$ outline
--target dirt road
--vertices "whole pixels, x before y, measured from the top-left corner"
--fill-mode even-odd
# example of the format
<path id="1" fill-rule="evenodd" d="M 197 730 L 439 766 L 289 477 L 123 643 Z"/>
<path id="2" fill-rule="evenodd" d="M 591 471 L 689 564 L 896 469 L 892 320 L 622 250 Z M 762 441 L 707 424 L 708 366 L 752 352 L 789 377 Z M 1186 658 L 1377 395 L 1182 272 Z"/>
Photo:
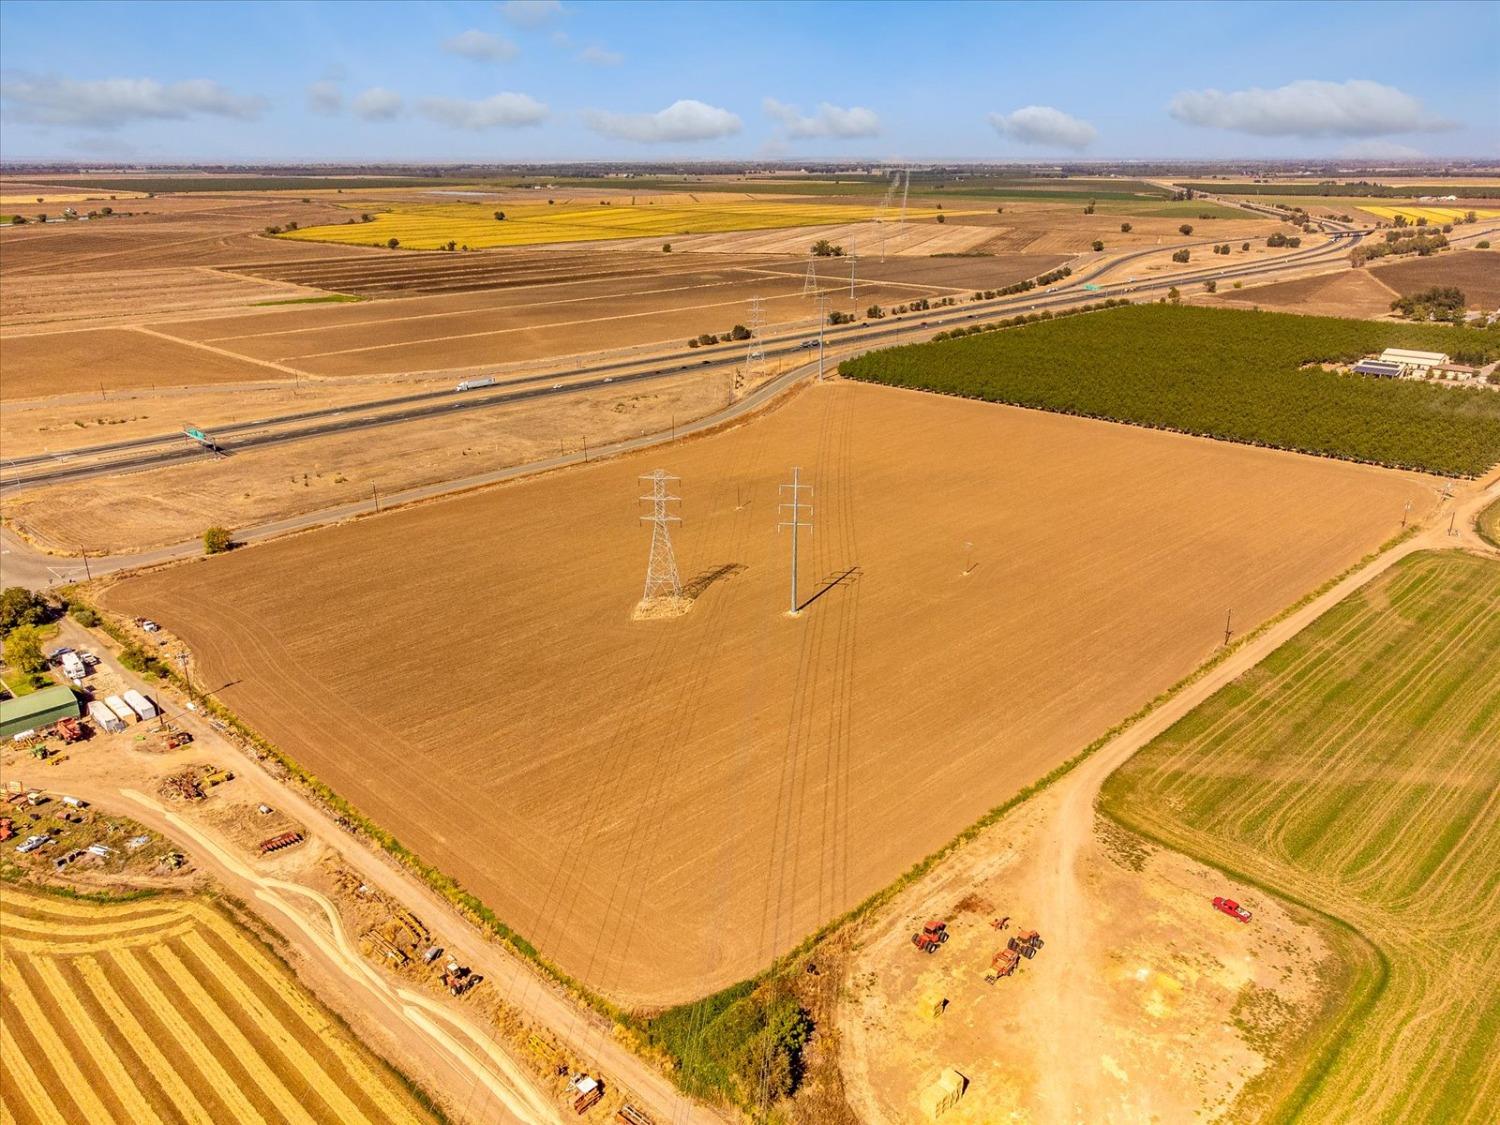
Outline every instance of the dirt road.
<path id="1" fill-rule="evenodd" d="M 868 1123 L 901 1121 L 914 1103 L 917 1082 L 958 1060 L 936 1055 L 959 1041 L 951 1021 L 969 1018 L 975 995 L 963 994 L 956 1014 L 943 1017 L 946 1030 L 925 1031 L 898 1010 L 914 1003 L 910 995 L 892 986 L 875 1005 L 856 994 L 882 987 L 870 982 L 910 959 L 904 931 L 927 911 L 941 911 L 978 889 L 1001 890 L 1005 898 L 995 912 L 1021 911 L 1045 933 L 1046 949 L 1023 973 L 1024 1031 L 1006 1068 L 1012 1089 L 978 1083 L 954 1117 L 958 1123 L 993 1120 L 1009 1111 L 1052 1122 L 1127 1120 L 1202 1099 L 1199 1107 L 1234 1094 L 1201 1081 L 1218 1061 L 1209 1030 L 1189 1041 L 1169 1032 L 1157 1013 L 1136 1010 L 1127 1019 L 1151 1040 L 1134 1060 L 1121 1056 L 1120 1010 L 1110 1006 L 1126 967 L 1145 963 L 1119 926 L 1119 914 L 1104 887 L 1118 882 L 1098 833 L 1094 807 L 1103 781 L 1139 749 L 1348 596 L 1415 552 L 1459 548 L 1500 557 L 1474 533 L 1474 519 L 1500 492 L 1500 470 L 1460 487 L 1412 537 L 1363 566 L 1250 641 L 1170 700 L 1104 745 L 1056 785 L 1003 818 L 900 896 L 860 938 L 867 952 L 851 966 L 840 1023 L 846 1085 L 856 1114 Z M 903 1027 L 920 1029 L 906 1041 L 920 1060 L 892 1067 L 890 1055 Z M 1185 942 L 1168 937 L 1164 944 L 1203 972 L 1200 940 Z M 1133 905 L 1136 914 L 1164 916 L 1160 898 L 1144 896 Z M 1010 1019 L 1005 995 L 997 993 L 998 1011 L 983 1007 L 979 1022 Z M 1217 886 L 1223 879 L 1193 863 L 1183 883 L 1201 875 Z M 1230 949 L 1244 955 L 1247 932 L 1232 931 Z M 933 972 L 906 968 L 926 986 L 939 977 Z M 1248 1075 L 1236 1064 L 1226 1071 L 1240 1085 Z M 1179 1068 L 1177 1055 L 1194 1056 L 1193 1065 Z M 1253 961 L 1235 957 L 1238 971 Z"/>
<path id="2" fill-rule="evenodd" d="M 311 888 L 263 875 L 236 857 L 219 839 L 156 801 L 120 783 L 116 766 L 87 768 L 85 755 L 76 755 L 48 777 L 49 786 L 62 783 L 102 808 L 123 813 L 179 842 L 233 894 L 241 898 L 335 980 L 345 981 L 366 1011 L 400 1041 L 401 1053 L 422 1060 L 461 1104 L 479 1105 L 477 1090 L 487 1095 L 476 1121 L 555 1121 L 551 1101 L 499 1046 L 490 1031 L 411 990 L 393 984 L 366 963 L 343 929 L 330 900 Z M 58 643 L 96 652 L 119 680 L 161 702 L 176 723 L 194 734 L 194 746 L 221 763 L 233 762 L 242 799 L 266 802 L 304 826 L 310 841 L 326 846 L 366 882 L 441 930 L 449 953 L 487 979 L 525 1018 L 552 1031 L 577 1055 L 615 1083 L 629 1089 L 638 1103 L 661 1121 L 721 1125 L 727 1118 L 682 1096 L 669 1080 L 614 1039 L 604 1019 L 580 1008 L 525 963 L 489 941 L 447 903 L 379 853 L 374 853 L 339 829 L 311 802 L 266 774 L 260 765 L 198 716 L 182 708 L 159 688 L 120 668 L 99 638 L 67 619 L 61 625 Z M 302 907 L 310 903 L 326 925 L 313 925 Z"/>

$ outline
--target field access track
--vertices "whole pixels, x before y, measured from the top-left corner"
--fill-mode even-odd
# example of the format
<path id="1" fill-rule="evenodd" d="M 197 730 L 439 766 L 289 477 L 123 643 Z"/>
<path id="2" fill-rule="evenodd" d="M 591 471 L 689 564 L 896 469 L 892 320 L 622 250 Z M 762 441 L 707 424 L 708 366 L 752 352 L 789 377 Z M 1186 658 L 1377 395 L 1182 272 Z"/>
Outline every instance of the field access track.
<path id="1" fill-rule="evenodd" d="M 451 873 L 570 973 L 627 1002 L 671 1002 L 741 979 L 909 866 L 1190 670 L 1223 640 L 1226 610 L 1244 631 L 1351 563 L 1397 530 L 1406 501 L 1424 513 L 1437 501 L 1431 479 L 1147 430 L 864 385 L 815 385 L 768 415 L 717 435 L 392 513 L 125 580 L 105 595 L 111 609 L 154 617 L 187 641 L 218 698 L 424 858 Z M 638 522 L 639 475 L 662 465 L 680 476 L 682 526 L 673 535 L 693 611 L 673 620 L 633 621 L 650 541 Z M 788 618 L 788 541 L 776 532 L 778 490 L 796 465 L 812 488 L 813 529 L 802 538 L 801 616 Z"/>

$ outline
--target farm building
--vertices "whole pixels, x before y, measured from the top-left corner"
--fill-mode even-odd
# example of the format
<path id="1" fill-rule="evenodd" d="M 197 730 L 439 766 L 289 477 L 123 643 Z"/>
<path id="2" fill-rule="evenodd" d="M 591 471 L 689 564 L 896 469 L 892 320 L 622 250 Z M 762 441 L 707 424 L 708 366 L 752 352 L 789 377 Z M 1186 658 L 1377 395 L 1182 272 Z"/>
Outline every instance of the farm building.
<path id="1" fill-rule="evenodd" d="M 1404 373 L 1404 366 L 1375 359 L 1363 359 L 1354 365 L 1352 369 L 1354 373 L 1383 377 L 1398 378 Z"/>
<path id="2" fill-rule="evenodd" d="M 1381 353 L 1379 360 L 1383 363 L 1391 363 L 1401 365 L 1407 374 L 1425 375 L 1434 368 L 1447 365 L 1450 361 L 1446 353 L 1426 352 L 1403 349 L 1389 348 Z"/>
<path id="3" fill-rule="evenodd" d="M 40 729 L 64 718 L 77 717 L 81 714 L 81 708 L 77 697 L 71 688 L 65 685 L 53 685 L 19 698 L 0 701 L 0 738 L 9 738 L 24 731 Z"/>

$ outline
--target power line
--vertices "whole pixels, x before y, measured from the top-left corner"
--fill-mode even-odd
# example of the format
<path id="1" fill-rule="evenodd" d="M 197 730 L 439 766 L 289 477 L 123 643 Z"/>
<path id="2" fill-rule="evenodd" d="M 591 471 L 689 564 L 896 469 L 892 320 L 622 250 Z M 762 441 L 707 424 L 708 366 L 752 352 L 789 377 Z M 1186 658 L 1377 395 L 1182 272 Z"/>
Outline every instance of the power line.
<path id="1" fill-rule="evenodd" d="M 652 514 L 640 516 L 641 521 L 651 523 L 653 532 L 642 603 L 647 604 L 663 598 L 680 599 L 682 595 L 681 584 L 669 531 L 670 522 L 680 522 L 680 517 L 669 514 L 668 504 L 681 501 L 679 497 L 668 494 L 668 483 L 680 479 L 661 469 L 637 478 L 651 483 L 652 493 L 639 499 L 652 504 Z"/>
<path id="2" fill-rule="evenodd" d="M 799 528 L 811 526 L 811 505 L 800 500 L 801 490 L 807 490 L 811 494 L 813 486 L 800 484 L 800 467 L 794 467 L 792 483 L 779 485 L 783 493 L 789 490 L 792 497 L 791 501 L 781 503 L 778 508 L 782 510 L 790 509 L 788 517 L 778 522 L 778 534 L 782 528 L 791 528 L 790 614 L 796 615 L 800 608 L 797 583 L 798 571 L 798 546 Z M 802 516 L 805 510 L 807 518 L 805 523 Z"/>
<path id="3" fill-rule="evenodd" d="M 815 260 L 810 259 L 807 264 L 802 295 L 804 297 L 816 296 L 819 291 L 815 265 Z"/>

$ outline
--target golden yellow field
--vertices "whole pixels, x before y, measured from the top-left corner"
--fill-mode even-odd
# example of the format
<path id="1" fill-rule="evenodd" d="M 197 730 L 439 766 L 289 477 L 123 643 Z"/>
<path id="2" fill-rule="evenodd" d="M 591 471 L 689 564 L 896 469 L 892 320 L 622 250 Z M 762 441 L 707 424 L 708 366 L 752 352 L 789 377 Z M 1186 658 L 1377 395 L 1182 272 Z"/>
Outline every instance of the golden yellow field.
<path id="1" fill-rule="evenodd" d="M 350 1038 L 282 967 L 214 907 L 194 900 L 165 898 L 110 905 L 62 899 L 6 886 L 0 894 L 0 1121 L 122 1123 L 173 1120 L 211 1125 L 217 1122 L 425 1122 L 431 1119 L 388 1069 Z"/>
<path id="2" fill-rule="evenodd" d="M 1500 218 L 1500 210 L 1475 208 L 1459 206 L 1387 206 L 1361 205 L 1360 209 L 1391 222 L 1399 216 L 1404 217 L 1408 223 L 1415 223 L 1418 218 L 1425 218 L 1429 224 L 1440 225 L 1462 220 L 1471 210 L 1479 220 Z"/>
<path id="3" fill-rule="evenodd" d="M 488 203 L 405 204 L 353 206 L 355 222 L 304 228 L 282 234 L 282 238 L 356 245 L 386 245 L 392 236 L 409 249 L 441 249 L 451 242 L 474 249 L 497 247 L 640 238 L 843 224 L 875 219 L 881 212 L 878 207 L 812 203 L 750 202 L 720 202 L 660 204 L 585 204 L 571 201 L 556 205 Z M 911 221 L 971 212 L 908 207 L 906 218 Z M 365 212 L 373 217 L 370 222 L 358 221 Z M 503 221 L 494 219 L 496 210 L 506 215 Z"/>

